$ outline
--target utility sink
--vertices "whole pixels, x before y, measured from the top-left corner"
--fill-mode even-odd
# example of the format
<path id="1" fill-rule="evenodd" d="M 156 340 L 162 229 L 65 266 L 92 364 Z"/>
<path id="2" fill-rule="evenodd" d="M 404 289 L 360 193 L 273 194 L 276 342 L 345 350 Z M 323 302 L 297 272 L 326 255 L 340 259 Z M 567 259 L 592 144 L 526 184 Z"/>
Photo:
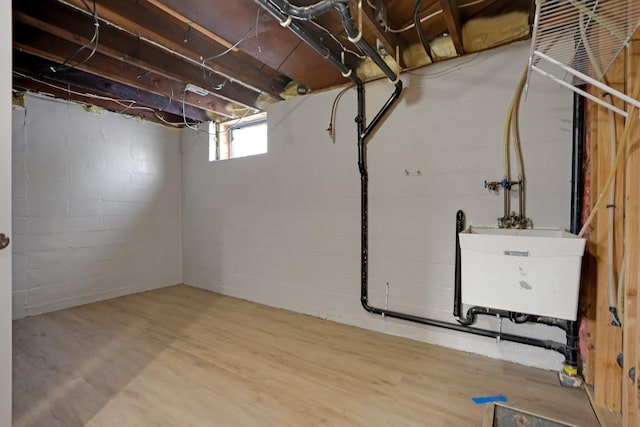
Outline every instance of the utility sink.
<path id="1" fill-rule="evenodd" d="M 561 229 L 501 229 L 493 227 L 479 227 L 471 226 L 459 234 L 461 251 L 462 304 L 478 306 L 576 321 L 582 257 L 586 240 Z"/>

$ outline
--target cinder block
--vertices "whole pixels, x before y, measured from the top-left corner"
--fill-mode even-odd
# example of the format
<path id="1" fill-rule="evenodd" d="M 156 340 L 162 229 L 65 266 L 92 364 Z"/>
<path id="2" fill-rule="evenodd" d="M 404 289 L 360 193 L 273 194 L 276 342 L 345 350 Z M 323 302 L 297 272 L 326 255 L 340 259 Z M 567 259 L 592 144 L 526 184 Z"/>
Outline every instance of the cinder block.
<path id="1" fill-rule="evenodd" d="M 29 282 L 27 278 L 27 274 L 26 270 L 21 272 L 13 272 L 12 275 L 12 289 L 15 290 L 20 290 L 27 289 L 29 286 Z"/>
<path id="2" fill-rule="evenodd" d="M 26 201 L 28 216 L 33 217 L 55 217 L 68 215 L 68 202 L 65 200 L 58 200 L 36 199 L 30 197 Z"/>
<path id="3" fill-rule="evenodd" d="M 47 251 L 29 253 L 28 258 L 28 262 L 29 268 L 34 270 L 41 269 L 66 266 L 70 264 L 72 260 L 72 253 L 67 249 L 63 250 Z"/>
<path id="4" fill-rule="evenodd" d="M 28 265 L 28 261 L 29 257 L 25 254 L 20 254 L 12 253 L 12 271 L 14 274 L 19 273 L 26 272 Z"/>
<path id="5" fill-rule="evenodd" d="M 24 290 L 18 290 L 12 292 L 12 319 L 19 319 L 27 316 L 26 308 L 28 303 L 28 291 Z"/>
<path id="6" fill-rule="evenodd" d="M 148 208 L 148 204 L 144 202 L 127 202 L 108 201 L 104 202 L 103 201 L 104 213 L 105 216 L 116 215 L 127 215 L 132 216 L 141 217 Z"/>
<path id="7" fill-rule="evenodd" d="M 29 217 L 27 220 L 27 230 L 29 234 L 46 234 L 59 233 L 73 231 L 97 231 L 103 229 L 102 220 L 100 217 L 76 217 L 72 218 L 64 217 Z"/>
<path id="8" fill-rule="evenodd" d="M 69 240 L 69 247 L 74 248 L 82 248 L 115 245 L 123 244 L 128 241 L 127 232 L 115 231 L 92 231 L 94 232 L 75 233 L 71 234 Z"/>
<path id="9" fill-rule="evenodd" d="M 149 193 L 145 188 L 125 187 L 121 186 L 119 187 L 108 187 L 104 188 L 104 200 L 110 202 L 146 202 L 151 201 L 158 195 L 154 193 Z"/>
<path id="10" fill-rule="evenodd" d="M 27 271 L 27 282 L 29 288 L 39 287 L 65 283 L 69 282 L 69 270 L 67 266 L 63 266 L 59 267 L 53 267 Z"/>
<path id="11" fill-rule="evenodd" d="M 45 235 L 28 235 L 20 236 L 14 234 L 13 247 L 14 253 L 20 253 L 29 254 L 33 252 L 56 250 L 63 249 L 69 247 L 68 235 L 62 233 L 57 234 Z"/>
<path id="12" fill-rule="evenodd" d="M 138 217 L 126 215 L 120 215 L 118 216 L 107 216 L 103 218 L 105 230 L 128 230 L 136 228 L 149 228 L 145 221 L 142 217 Z"/>
<path id="13" fill-rule="evenodd" d="M 69 204 L 69 215 L 82 217 L 83 216 L 101 216 L 104 212 L 103 202 L 96 200 L 72 200 Z"/>
<path id="14" fill-rule="evenodd" d="M 80 282 L 94 280 L 103 277 L 107 277 L 117 268 L 117 264 L 112 261 L 101 261 L 97 262 L 91 262 L 69 267 L 69 277 L 71 282 Z"/>

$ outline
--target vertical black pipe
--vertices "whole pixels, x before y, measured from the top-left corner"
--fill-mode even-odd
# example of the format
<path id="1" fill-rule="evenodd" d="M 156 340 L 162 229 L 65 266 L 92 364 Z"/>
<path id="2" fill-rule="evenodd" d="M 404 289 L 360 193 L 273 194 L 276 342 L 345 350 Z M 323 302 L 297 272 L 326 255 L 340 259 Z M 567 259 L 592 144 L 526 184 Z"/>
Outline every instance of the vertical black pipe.
<path id="1" fill-rule="evenodd" d="M 454 302 L 453 313 L 454 317 L 459 318 L 462 309 L 461 294 L 461 253 L 459 233 L 463 231 L 465 227 L 465 216 L 463 210 L 458 210 L 456 214 L 456 236 L 455 240 L 456 244 L 455 257 L 455 271 L 454 294 Z"/>
<path id="2" fill-rule="evenodd" d="M 571 203 L 570 232 L 577 234 L 581 227 L 581 222 L 583 198 L 583 161 L 585 138 L 585 124 L 584 117 L 585 101 L 582 96 L 575 92 L 573 94 L 573 107 L 572 158 Z M 586 85 L 579 85 L 578 88 L 584 90 Z"/>
<path id="3" fill-rule="evenodd" d="M 566 323 L 568 327 L 566 331 L 567 343 L 565 350 L 565 365 L 569 367 L 573 370 L 576 370 L 578 366 L 578 352 L 579 330 L 579 323 L 576 321 L 570 321 Z"/>
<path id="4" fill-rule="evenodd" d="M 329 60 L 336 68 L 345 73 L 357 84 L 357 107 L 358 111 L 356 119 L 358 134 L 358 164 L 361 177 L 361 302 L 364 309 L 370 313 L 397 318 L 427 325 L 465 332 L 481 336 L 497 338 L 508 341 L 540 347 L 567 354 L 567 346 L 551 341 L 500 333 L 496 331 L 473 328 L 463 324 L 456 324 L 394 311 L 373 307 L 368 304 L 368 177 L 366 153 L 366 141 L 368 137 L 399 98 L 403 86 L 397 75 L 365 40 L 361 39 L 350 16 L 349 10 L 341 0 L 329 1 L 340 14 L 346 31 L 350 37 L 358 39 L 355 43 L 365 54 L 369 55 L 387 76 L 391 80 L 395 82 L 395 91 L 375 116 L 367 127 L 366 123 L 364 87 L 361 80 L 330 53 L 328 49 L 311 36 L 304 30 L 287 19 L 291 17 L 283 13 L 281 7 L 284 1 L 274 0 L 277 6 L 269 0 L 256 0 L 282 22 L 287 22 L 287 26 L 302 39 L 319 53 Z M 493 314 L 492 310 L 475 307 L 470 310 L 470 316 L 477 314 Z M 318 9 L 313 8 L 313 14 L 326 9 L 317 5 Z M 459 273 L 459 256 L 457 252 L 456 268 Z M 457 228 L 460 223 L 460 211 L 457 216 Z M 312 14 L 309 10 L 301 14 Z M 455 280 L 460 280 L 457 272 Z M 462 215 L 462 225 L 464 220 Z"/>
<path id="5" fill-rule="evenodd" d="M 361 283 L 368 283 L 368 173 L 366 163 L 366 135 L 364 88 L 364 84 L 357 84 L 357 115 L 355 120 L 357 124 L 358 142 L 358 164 L 361 180 Z M 365 286 L 361 286 L 361 302 L 365 309 L 368 305 L 368 288 Z"/>
<path id="6" fill-rule="evenodd" d="M 573 121 L 572 144 L 572 168 L 571 191 L 570 231 L 575 234 L 579 233 L 581 227 L 582 217 L 583 191 L 583 162 L 585 139 L 585 122 L 584 118 L 585 104 L 584 98 L 574 91 L 573 96 Z M 579 323 L 576 321 L 567 321 L 566 336 L 565 365 L 572 369 L 572 373 L 577 369 L 578 361 L 578 343 Z M 578 85 L 578 88 L 585 90 L 585 85 Z"/>

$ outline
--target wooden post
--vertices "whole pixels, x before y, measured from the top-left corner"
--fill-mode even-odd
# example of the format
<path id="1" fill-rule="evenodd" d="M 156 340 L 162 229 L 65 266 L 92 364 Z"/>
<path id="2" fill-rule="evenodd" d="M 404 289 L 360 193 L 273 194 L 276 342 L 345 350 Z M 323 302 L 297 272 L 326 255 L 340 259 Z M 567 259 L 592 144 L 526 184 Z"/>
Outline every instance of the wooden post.
<path id="1" fill-rule="evenodd" d="M 623 425 L 627 427 L 635 427 L 640 424 L 638 394 L 638 373 L 640 348 L 637 323 L 637 316 L 639 311 L 637 293 L 639 280 L 638 269 L 640 262 L 640 250 L 638 246 L 640 242 L 640 227 L 639 223 L 640 211 L 640 132 L 637 125 L 632 129 L 627 146 L 625 174 L 626 180 L 625 209 L 625 248 L 624 307 L 624 323 L 623 342 L 624 364 L 622 375 L 622 401 Z M 640 63 L 640 36 L 636 35 L 627 50 L 627 62 L 626 73 L 628 93 L 635 93 L 636 88 L 632 87 L 635 83 Z M 632 367 L 636 368 L 635 380 L 630 377 L 629 372 Z M 633 114 L 637 115 L 639 111 L 635 110 Z"/>
<path id="2" fill-rule="evenodd" d="M 596 352 L 594 388 L 596 405 L 620 412 L 622 403 L 621 369 L 617 362 L 617 356 L 622 350 L 622 329 L 611 324 L 612 317 L 609 308 L 608 276 L 607 272 L 608 264 L 607 256 L 608 248 L 607 234 L 609 209 L 615 209 L 614 238 L 614 273 L 618 273 L 621 260 L 622 244 L 623 181 L 624 173 L 622 167 L 616 175 L 616 189 L 615 208 L 609 208 L 603 204 L 596 218 L 596 232 L 592 239 L 596 244 L 597 268 L 597 297 L 595 351 Z M 597 190 L 595 196 L 600 194 L 605 181 L 610 172 L 610 161 L 617 153 L 610 150 L 610 122 L 608 110 L 598 106 L 597 115 L 597 140 L 598 148 L 597 169 L 597 183 L 593 182 Z M 607 73 L 607 77 L 610 87 L 624 91 L 625 71 L 625 56 L 620 54 Z M 617 142 L 621 139 L 624 122 L 622 117 L 616 117 Z M 613 101 L 619 108 L 623 105 L 618 101 Z M 604 96 L 600 91 L 596 96 Z"/>

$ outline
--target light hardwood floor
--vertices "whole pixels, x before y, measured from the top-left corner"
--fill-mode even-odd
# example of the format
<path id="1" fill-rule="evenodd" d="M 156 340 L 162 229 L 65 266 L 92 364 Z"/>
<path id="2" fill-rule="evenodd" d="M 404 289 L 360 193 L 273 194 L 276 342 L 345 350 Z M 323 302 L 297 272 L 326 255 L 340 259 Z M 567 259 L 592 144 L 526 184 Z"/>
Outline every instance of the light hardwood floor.
<path id="1" fill-rule="evenodd" d="M 482 426 L 484 407 L 474 404 L 470 397 L 503 393 L 512 406 L 584 426 L 598 426 L 583 391 L 559 387 L 554 373 L 521 366 L 352 327 L 231 298 L 181 285 L 14 321 L 13 418 L 15 426 L 317 426 Z"/>

